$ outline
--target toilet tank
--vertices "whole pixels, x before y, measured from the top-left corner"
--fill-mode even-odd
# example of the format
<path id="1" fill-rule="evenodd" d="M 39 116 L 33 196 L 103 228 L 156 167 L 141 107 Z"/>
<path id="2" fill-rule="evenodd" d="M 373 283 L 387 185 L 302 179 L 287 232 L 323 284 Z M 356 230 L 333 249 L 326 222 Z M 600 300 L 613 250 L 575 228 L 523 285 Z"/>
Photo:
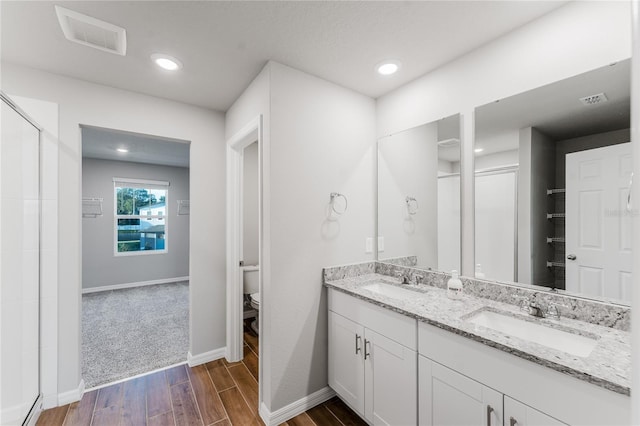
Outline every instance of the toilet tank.
<path id="1" fill-rule="evenodd" d="M 248 294 L 259 293 L 259 266 L 255 265 L 248 265 L 241 268 L 242 272 L 243 288 L 243 293 Z"/>

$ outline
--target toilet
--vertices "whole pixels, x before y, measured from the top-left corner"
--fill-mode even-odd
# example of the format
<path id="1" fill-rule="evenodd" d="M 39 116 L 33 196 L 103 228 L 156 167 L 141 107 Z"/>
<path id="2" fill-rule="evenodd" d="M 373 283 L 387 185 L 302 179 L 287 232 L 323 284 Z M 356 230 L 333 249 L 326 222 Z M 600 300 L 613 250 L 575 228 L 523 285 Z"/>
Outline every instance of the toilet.
<path id="1" fill-rule="evenodd" d="M 255 310 L 255 318 L 251 324 L 251 328 L 257 335 L 259 331 L 258 320 L 259 308 L 260 304 L 259 281 L 259 265 L 242 266 L 242 281 L 245 303 Z"/>

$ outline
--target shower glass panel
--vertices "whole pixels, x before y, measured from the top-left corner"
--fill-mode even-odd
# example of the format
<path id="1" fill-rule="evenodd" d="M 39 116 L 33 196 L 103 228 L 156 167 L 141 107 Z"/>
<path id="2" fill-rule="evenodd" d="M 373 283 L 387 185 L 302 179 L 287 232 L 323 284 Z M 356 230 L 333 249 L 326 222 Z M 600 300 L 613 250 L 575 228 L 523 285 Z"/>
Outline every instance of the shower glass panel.
<path id="1" fill-rule="evenodd" d="M 28 419 L 40 396 L 39 375 L 39 338 L 40 222 L 39 179 L 39 130 L 8 104 L 3 97 L 1 104 L 0 187 L 0 354 L 0 424 L 21 424 Z"/>

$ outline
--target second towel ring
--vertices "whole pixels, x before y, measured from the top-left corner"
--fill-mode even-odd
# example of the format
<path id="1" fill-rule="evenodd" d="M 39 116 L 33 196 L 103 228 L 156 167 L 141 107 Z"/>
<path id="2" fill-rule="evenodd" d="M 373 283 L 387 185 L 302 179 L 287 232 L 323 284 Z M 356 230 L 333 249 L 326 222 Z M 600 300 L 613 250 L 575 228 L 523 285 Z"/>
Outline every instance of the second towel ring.
<path id="1" fill-rule="evenodd" d="M 348 204 L 348 202 L 346 196 L 342 194 L 336 192 L 332 192 L 330 195 L 330 202 L 331 208 L 337 215 L 341 215 L 346 212 Z M 344 205 L 341 209 L 340 204 L 341 203 L 337 203 L 338 199 L 343 199 L 344 201 Z"/>
<path id="2" fill-rule="evenodd" d="M 418 212 L 418 208 L 419 209 L 417 200 L 413 197 L 407 196 L 405 200 L 407 208 L 409 215 L 414 215 Z"/>

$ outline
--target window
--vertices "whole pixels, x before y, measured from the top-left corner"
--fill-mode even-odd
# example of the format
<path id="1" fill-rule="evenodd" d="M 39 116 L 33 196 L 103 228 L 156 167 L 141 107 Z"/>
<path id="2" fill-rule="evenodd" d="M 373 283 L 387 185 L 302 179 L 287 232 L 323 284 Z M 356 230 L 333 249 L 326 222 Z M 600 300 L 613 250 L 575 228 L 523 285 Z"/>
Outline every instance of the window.
<path id="1" fill-rule="evenodd" d="M 114 194 L 115 198 L 114 227 L 115 242 L 114 253 L 120 255 L 167 253 L 167 233 L 168 229 L 167 218 L 168 192 L 169 182 L 121 178 L 114 178 Z"/>

